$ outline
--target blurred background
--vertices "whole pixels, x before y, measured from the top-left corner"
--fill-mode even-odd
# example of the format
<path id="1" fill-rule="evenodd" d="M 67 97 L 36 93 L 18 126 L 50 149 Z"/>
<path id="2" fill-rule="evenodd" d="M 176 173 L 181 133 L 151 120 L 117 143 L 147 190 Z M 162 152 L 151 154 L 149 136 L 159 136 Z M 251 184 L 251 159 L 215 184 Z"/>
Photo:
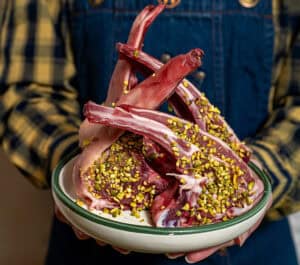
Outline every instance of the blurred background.
<path id="1" fill-rule="evenodd" d="M 40 190 L 36 188 L 15 169 L 0 150 L 0 180 L 1 178 L 0 192 L 0 265 L 42 265 L 47 248 L 49 232 L 53 213 L 52 202 L 50 191 Z"/>
<path id="2" fill-rule="evenodd" d="M 53 211 L 50 191 L 39 190 L 35 188 L 22 176 L 18 172 L 10 163 L 0 150 L 0 177 L 1 181 L 0 190 L 0 208 L 1 212 L 0 217 L 0 264 L 19 265 L 42 265 L 46 253 L 49 233 Z M 290 221 L 299 257 L 300 249 L 300 213 L 290 216 Z"/>

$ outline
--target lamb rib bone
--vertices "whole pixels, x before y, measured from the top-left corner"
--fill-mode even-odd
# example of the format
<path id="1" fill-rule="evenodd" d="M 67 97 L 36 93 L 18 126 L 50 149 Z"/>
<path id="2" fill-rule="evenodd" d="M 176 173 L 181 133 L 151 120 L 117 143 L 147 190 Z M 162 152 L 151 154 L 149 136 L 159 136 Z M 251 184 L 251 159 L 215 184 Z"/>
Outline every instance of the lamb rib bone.
<path id="1" fill-rule="evenodd" d="M 122 55 L 120 55 L 111 78 L 109 86 L 108 93 L 107 97 L 104 103 L 105 105 L 110 106 L 113 102 L 117 102 L 122 93 L 128 93 L 128 91 L 136 85 L 137 79 L 130 63 L 125 60 Z M 159 5 L 155 6 L 151 5 L 148 5 L 140 12 L 133 23 L 129 35 L 127 43 L 132 47 L 136 49 L 140 49 L 143 44 L 145 35 L 148 29 L 155 19 L 164 9 L 166 5 Z M 79 138 L 80 146 L 84 147 L 93 140 L 98 138 L 101 134 L 102 126 L 89 124 L 86 119 L 80 126 L 79 134 Z"/>
<path id="2" fill-rule="evenodd" d="M 124 59 L 122 55 L 119 55 L 119 59 L 115 67 L 110 83 L 107 97 L 105 105 L 109 105 L 113 102 L 117 102 L 122 93 L 128 93 L 129 90 L 136 85 L 136 79 L 135 75 L 130 64 Z M 154 6 L 150 5 L 145 7 L 143 11 L 138 15 L 134 22 L 130 33 L 128 39 L 127 44 L 136 49 L 141 49 L 143 44 L 145 35 L 148 29 L 153 22 L 156 18 L 164 9 L 166 5 L 160 4 L 161 5 Z M 131 80 L 135 80 L 132 84 Z"/>

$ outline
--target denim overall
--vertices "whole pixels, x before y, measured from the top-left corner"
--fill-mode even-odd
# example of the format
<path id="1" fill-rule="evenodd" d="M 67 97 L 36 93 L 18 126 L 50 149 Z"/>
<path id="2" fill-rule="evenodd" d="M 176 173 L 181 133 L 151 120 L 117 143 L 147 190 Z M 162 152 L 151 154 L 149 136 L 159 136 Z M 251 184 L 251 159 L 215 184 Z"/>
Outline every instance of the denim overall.
<path id="1" fill-rule="evenodd" d="M 260 0 L 255 7 L 245 8 L 236 0 L 182 0 L 180 5 L 174 9 L 164 11 L 153 24 L 146 35 L 144 50 L 157 58 L 164 59 L 186 52 L 192 48 L 199 47 L 205 51 L 203 66 L 190 77 L 191 81 L 208 96 L 212 103 L 219 107 L 226 119 L 240 138 L 251 137 L 266 119 L 269 92 L 271 80 L 271 71 L 273 48 L 272 0 Z M 157 4 L 157 0 L 105 0 L 101 5 L 95 6 L 90 5 L 87 0 L 75 0 L 70 19 L 75 60 L 78 73 L 73 85 L 79 90 L 81 104 L 90 99 L 100 103 L 105 99 L 110 78 L 117 59 L 115 43 L 119 41 L 126 42 L 130 27 L 138 12 L 149 3 Z M 163 255 L 155 255 L 134 253 L 127 255 L 122 255 L 108 247 L 99 247 L 93 240 L 81 241 L 77 240 L 70 227 L 54 220 L 47 260 L 47 264 L 55 265 L 66 264 L 79 265 L 114 264 L 173 265 L 186 264 L 183 258 L 170 260 Z M 287 219 L 275 222 L 265 222 L 247 241 L 243 247 L 232 247 L 227 249 L 225 255 L 215 254 L 199 264 L 220 265 L 224 264 L 237 265 L 261 265 L 265 264 L 280 265 L 297 265 L 295 252 Z"/>

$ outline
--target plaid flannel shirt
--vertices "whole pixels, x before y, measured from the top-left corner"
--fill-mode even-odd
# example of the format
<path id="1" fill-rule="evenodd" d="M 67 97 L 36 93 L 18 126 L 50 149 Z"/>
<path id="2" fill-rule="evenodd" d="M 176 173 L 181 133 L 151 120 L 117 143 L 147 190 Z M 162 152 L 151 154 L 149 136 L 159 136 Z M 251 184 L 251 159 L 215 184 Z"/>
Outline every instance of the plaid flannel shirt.
<path id="1" fill-rule="evenodd" d="M 78 142 L 78 130 L 80 122 L 80 111 L 77 99 L 77 91 L 70 85 L 70 81 L 76 73 L 70 43 L 70 33 L 68 29 L 68 13 L 69 5 L 68 0 L 49 1 L 41 0 L 32 1 L 20 0 L 1 0 L 0 5 L 0 144 L 10 159 L 21 171 L 25 175 L 39 187 L 48 187 L 51 172 L 61 157 L 68 153 L 76 147 Z M 275 44 L 272 85 L 269 102 L 269 118 L 264 127 L 248 142 L 257 158 L 269 172 L 273 179 L 273 196 L 274 202 L 268 216 L 274 219 L 296 211 L 300 208 L 300 32 L 300 5 L 297 0 L 273 0 L 273 12 L 275 31 Z"/>

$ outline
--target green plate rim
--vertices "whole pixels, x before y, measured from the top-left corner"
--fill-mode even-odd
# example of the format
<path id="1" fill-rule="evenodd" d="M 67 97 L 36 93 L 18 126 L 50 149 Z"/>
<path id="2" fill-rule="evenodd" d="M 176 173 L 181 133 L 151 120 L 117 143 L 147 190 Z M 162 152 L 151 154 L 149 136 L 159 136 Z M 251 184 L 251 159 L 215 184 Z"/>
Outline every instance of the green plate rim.
<path id="1" fill-rule="evenodd" d="M 262 199 L 258 202 L 256 206 L 244 214 L 227 221 L 213 224 L 198 226 L 183 228 L 160 228 L 145 226 L 123 223 L 105 218 L 95 214 L 81 207 L 75 202 L 70 199 L 62 190 L 59 184 L 59 178 L 60 172 L 66 163 L 74 157 L 79 152 L 77 151 L 67 156 L 59 162 L 57 166 L 54 170 L 52 176 L 52 189 L 56 195 L 66 206 L 77 214 L 87 219 L 92 222 L 105 226 L 112 228 L 129 232 L 149 234 L 162 235 L 186 235 L 191 234 L 208 232 L 216 230 L 224 229 L 237 224 L 246 220 L 258 213 L 266 204 L 271 193 L 272 192 L 269 177 L 265 171 L 258 168 L 254 163 L 250 162 L 249 165 L 252 170 L 260 177 L 264 184 L 264 193 Z"/>

